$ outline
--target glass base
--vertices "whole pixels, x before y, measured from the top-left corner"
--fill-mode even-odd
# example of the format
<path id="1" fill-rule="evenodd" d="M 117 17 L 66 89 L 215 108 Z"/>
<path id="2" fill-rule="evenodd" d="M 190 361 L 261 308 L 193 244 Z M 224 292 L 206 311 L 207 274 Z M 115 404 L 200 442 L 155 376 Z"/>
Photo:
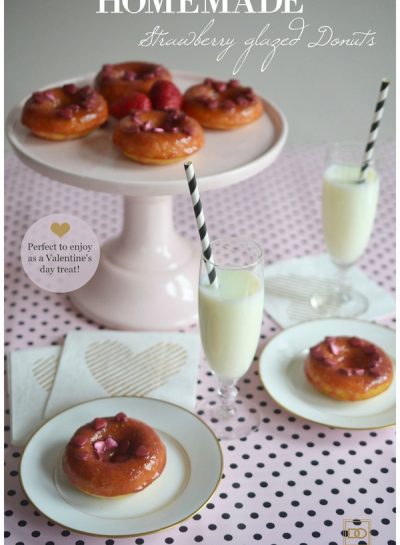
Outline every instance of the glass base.
<path id="1" fill-rule="evenodd" d="M 365 312 L 368 308 L 368 299 L 362 294 L 352 289 L 348 289 L 344 291 L 327 291 L 313 294 L 310 300 L 310 304 L 315 311 L 322 316 L 327 317 L 355 317 Z"/>
<path id="2" fill-rule="evenodd" d="M 239 439 L 247 436 L 258 429 L 261 419 L 259 411 L 254 407 L 248 407 L 247 402 L 245 406 L 240 399 L 235 401 L 233 405 L 233 410 L 227 411 L 222 408 L 220 399 L 217 395 L 214 397 L 203 399 L 196 407 L 196 412 L 212 429 L 218 438 L 222 440 L 228 440 Z"/>

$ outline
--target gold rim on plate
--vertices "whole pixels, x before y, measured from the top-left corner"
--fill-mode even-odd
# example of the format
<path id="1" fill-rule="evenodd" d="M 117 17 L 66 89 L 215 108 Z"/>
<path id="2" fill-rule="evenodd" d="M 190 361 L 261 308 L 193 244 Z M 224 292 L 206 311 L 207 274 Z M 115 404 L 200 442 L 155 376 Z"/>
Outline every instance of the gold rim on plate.
<path id="1" fill-rule="evenodd" d="M 387 330 L 395 334 L 395 331 L 391 328 L 382 324 L 378 324 L 370 321 L 351 318 L 333 317 L 328 318 L 319 318 L 297 323 L 282 330 L 276 333 L 268 339 L 258 358 L 258 375 L 263 387 L 276 404 L 292 415 L 313 423 L 333 429 L 345 429 L 357 431 L 393 428 L 396 424 L 395 418 L 393 423 L 380 426 L 350 427 L 350 426 L 331 425 L 310 418 L 298 413 L 287 407 L 274 396 L 262 378 L 261 369 L 261 360 L 262 356 L 269 346 L 272 341 L 289 330 L 293 329 L 305 324 L 331 320 L 349 321 L 364 324 L 372 325 L 382 329 Z"/>
<path id="2" fill-rule="evenodd" d="M 144 399 L 170 405 L 186 412 L 200 421 L 209 432 L 214 439 L 219 451 L 220 459 L 220 471 L 214 487 L 209 495 L 206 499 L 196 510 L 184 517 L 166 526 L 145 532 L 125 534 L 103 534 L 84 531 L 83 530 L 68 526 L 52 518 L 41 508 L 36 505 L 28 494 L 24 485 L 21 469 L 26 450 L 34 437 L 39 433 L 41 429 L 58 416 L 76 407 L 84 405 L 96 401 L 107 400 L 114 399 L 110 397 L 102 397 L 80 403 L 61 411 L 55 415 L 49 420 L 43 424 L 34 432 L 30 436 L 23 450 L 19 466 L 19 479 L 23 492 L 35 508 L 41 513 L 50 521 L 58 525 L 63 528 L 70 530 L 83 535 L 108 538 L 123 538 L 136 537 L 154 534 L 176 526 L 187 520 L 203 509 L 204 507 L 214 495 L 221 481 L 223 472 L 223 452 L 219 441 L 210 426 L 197 415 L 189 410 L 181 406 L 171 402 L 149 397 L 142 398 L 137 396 L 118 396 L 118 398 L 131 399 Z"/>

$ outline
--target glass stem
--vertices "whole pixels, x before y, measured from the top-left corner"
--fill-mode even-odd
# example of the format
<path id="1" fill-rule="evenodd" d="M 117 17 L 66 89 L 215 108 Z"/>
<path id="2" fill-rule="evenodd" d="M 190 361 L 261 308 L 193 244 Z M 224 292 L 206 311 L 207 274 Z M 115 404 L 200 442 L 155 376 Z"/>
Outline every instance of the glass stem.
<path id="1" fill-rule="evenodd" d="M 336 267 L 337 275 L 337 287 L 336 291 L 338 299 L 339 299 L 339 303 L 343 303 L 347 302 L 350 298 L 350 285 L 348 279 L 347 273 L 350 267 L 349 265 L 346 265 L 335 263 Z"/>
<path id="2" fill-rule="evenodd" d="M 220 400 L 220 404 L 222 411 L 223 415 L 227 417 L 232 416 L 236 413 L 235 402 L 238 394 L 238 390 L 235 385 L 236 385 L 237 379 L 225 379 L 219 378 L 219 384 L 218 393 Z"/>

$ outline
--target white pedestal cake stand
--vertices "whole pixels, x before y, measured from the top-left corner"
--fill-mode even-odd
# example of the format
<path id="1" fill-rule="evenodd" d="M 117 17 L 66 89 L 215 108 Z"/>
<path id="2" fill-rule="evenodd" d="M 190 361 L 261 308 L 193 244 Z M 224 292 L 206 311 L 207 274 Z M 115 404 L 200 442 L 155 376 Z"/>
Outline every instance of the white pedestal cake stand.
<path id="1" fill-rule="evenodd" d="M 7 121 L 8 138 L 19 158 L 32 169 L 57 181 L 86 189 L 124 195 L 124 215 L 122 233 L 117 237 L 103 245 L 98 269 L 89 283 L 71 294 L 72 303 L 85 315 L 112 328 L 125 329 L 162 330 L 175 329 L 195 322 L 197 318 L 197 300 L 196 291 L 200 251 L 199 242 L 193 243 L 178 235 L 173 226 L 172 195 L 189 193 L 182 163 L 166 166 L 143 166 L 128 160 L 113 145 L 111 139 L 112 127 L 96 131 L 84 139 L 53 143 L 35 137 L 19 122 L 23 102 L 11 112 Z M 206 131 L 205 147 L 193 156 L 200 191 L 224 187 L 246 179 L 262 170 L 274 161 L 283 148 L 287 135 L 287 123 L 282 113 L 268 101 L 264 101 L 265 113 L 259 121 L 235 131 Z M 201 76 L 175 71 L 174 80 L 182 90 L 202 80 Z M 79 85 L 94 81 L 92 75 L 73 80 Z M 63 81 L 45 87 L 58 86 Z"/>

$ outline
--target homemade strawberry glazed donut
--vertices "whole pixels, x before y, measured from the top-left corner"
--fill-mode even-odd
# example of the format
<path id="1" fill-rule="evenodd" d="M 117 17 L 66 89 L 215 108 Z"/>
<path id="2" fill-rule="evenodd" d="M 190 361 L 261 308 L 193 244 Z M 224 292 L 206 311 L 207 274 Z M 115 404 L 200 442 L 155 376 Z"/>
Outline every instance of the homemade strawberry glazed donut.
<path id="1" fill-rule="evenodd" d="M 108 119 L 108 107 L 103 97 L 90 87 L 86 86 L 79 88 L 73 84 L 67 84 L 63 86 L 42 91 L 34 92 L 24 105 L 22 113 L 21 122 L 31 130 L 36 136 L 50 140 L 65 140 L 79 138 L 84 136 L 96 129 Z"/>
<path id="2" fill-rule="evenodd" d="M 339 337 L 326 337 L 324 341 L 311 348 L 305 363 L 305 372 L 310 383 L 322 393 L 339 400 L 355 401 L 367 399 L 376 396 L 386 390 L 391 384 L 393 377 L 392 363 L 388 355 L 381 349 L 371 342 L 355 337 L 337 336 Z"/>
<path id="3" fill-rule="evenodd" d="M 116 64 L 105 64 L 95 78 L 95 87 L 99 93 L 103 95 L 109 105 L 123 97 L 134 92 L 148 93 L 155 82 L 159 80 L 171 80 L 171 75 L 166 68 L 158 64 L 139 62 L 125 62 Z"/>
<path id="4" fill-rule="evenodd" d="M 204 144 L 204 135 L 203 130 L 199 123 L 182 112 L 174 110 L 164 111 L 157 111 L 153 110 L 148 112 L 136 111 L 122 119 L 116 127 L 113 137 L 113 141 L 127 157 L 137 162 L 146 164 L 163 165 L 175 162 L 190 156 L 201 148 Z"/>
<path id="5" fill-rule="evenodd" d="M 196 85 L 189 88 L 184 95 L 182 109 L 190 116 L 197 120 L 204 127 L 212 129 L 228 130 L 238 128 L 253 122 L 259 118 L 263 112 L 263 105 L 261 99 L 254 94 L 252 88 L 248 87 L 243 87 L 238 80 L 231 80 L 227 82 L 221 82 L 206 78 L 202 84 Z"/>
<path id="6" fill-rule="evenodd" d="M 166 450 L 164 445 L 154 429 L 142 422 L 128 417 L 125 413 L 120 412 L 115 417 L 106 417 L 96 418 L 91 422 L 79 428 L 72 437 L 66 447 L 62 462 L 63 469 L 71 484 L 86 494 L 102 497 L 116 497 L 139 492 L 148 486 L 162 474 L 166 463 Z"/>

